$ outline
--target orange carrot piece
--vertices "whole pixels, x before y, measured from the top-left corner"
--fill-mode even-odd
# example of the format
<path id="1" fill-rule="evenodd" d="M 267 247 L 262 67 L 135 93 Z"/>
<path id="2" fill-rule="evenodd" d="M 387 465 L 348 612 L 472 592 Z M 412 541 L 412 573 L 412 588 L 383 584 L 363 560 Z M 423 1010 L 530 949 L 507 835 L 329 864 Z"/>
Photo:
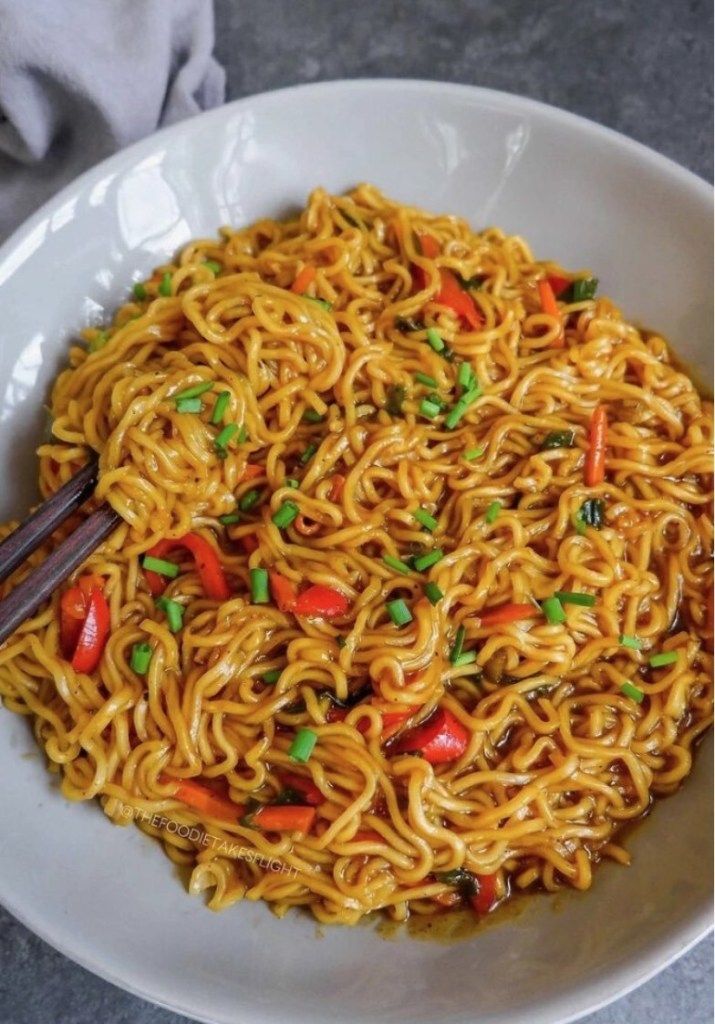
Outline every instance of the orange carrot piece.
<path id="1" fill-rule="evenodd" d="M 589 446 L 587 451 L 584 469 L 584 479 L 587 486 L 591 487 L 596 486 L 603 482 L 605 477 L 606 437 L 608 423 L 606 407 L 599 404 L 592 414 L 589 427 Z"/>
<path id="2" fill-rule="evenodd" d="M 285 612 L 290 612 L 294 610 L 297 600 L 297 592 L 293 582 L 276 571 L 269 570 L 270 589 L 273 596 L 280 611 Z"/>
<path id="3" fill-rule="evenodd" d="M 335 474 L 332 478 L 330 490 L 328 496 L 329 500 L 336 503 L 340 501 L 342 495 L 346 480 L 344 476 L 340 474 Z"/>
<path id="4" fill-rule="evenodd" d="M 235 822 L 244 814 L 244 807 L 233 803 L 229 798 L 221 797 L 206 785 L 191 779 L 176 780 L 177 785 L 173 795 L 179 800 L 200 813 L 215 818 Z M 164 776 L 160 781 L 165 782 L 173 781 Z"/>
<path id="5" fill-rule="evenodd" d="M 260 808 L 253 816 L 253 823 L 263 829 L 270 831 L 299 831 L 304 833 L 309 831 L 315 819 L 316 811 L 314 807 L 299 805 L 267 805 Z"/>
<path id="6" fill-rule="evenodd" d="M 488 609 L 480 614 L 480 627 L 496 626 L 535 617 L 541 613 L 533 604 L 521 603 L 508 603 L 492 609 Z"/>
<path id="7" fill-rule="evenodd" d="M 255 464 L 247 463 L 241 475 L 241 482 L 247 481 L 261 476 L 265 474 L 265 467 Z"/>
<path id="8" fill-rule="evenodd" d="M 298 294 L 303 294 L 316 277 L 316 268 L 308 264 L 301 269 L 296 276 L 294 281 L 291 287 L 291 291 Z"/>
<path id="9" fill-rule="evenodd" d="M 550 280 L 549 278 L 538 280 L 538 287 L 542 311 L 547 314 L 554 317 L 560 321 L 561 325 L 559 334 L 553 342 L 551 347 L 563 348 L 565 344 L 563 325 L 561 322 L 560 312 Z"/>

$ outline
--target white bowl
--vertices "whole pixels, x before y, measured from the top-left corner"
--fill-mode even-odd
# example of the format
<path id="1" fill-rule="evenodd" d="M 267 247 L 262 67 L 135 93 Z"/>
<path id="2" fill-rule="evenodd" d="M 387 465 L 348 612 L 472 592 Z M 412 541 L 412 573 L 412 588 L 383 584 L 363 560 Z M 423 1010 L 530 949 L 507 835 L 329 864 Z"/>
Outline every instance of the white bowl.
<path id="1" fill-rule="evenodd" d="M 88 172 L 38 212 L 0 251 L 2 326 L 0 345 L 0 514 L 21 515 L 36 492 L 33 448 L 40 436 L 45 389 L 65 358 L 69 338 L 81 326 L 98 321 L 127 294 L 130 279 L 144 274 L 192 237 L 212 234 L 221 223 L 241 224 L 301 205 L 317 183 L 337 192 L 366 179 L 403 201 L 461 214 L 475 225 L 497 224 L 528 239 L 538 256 L 593 270 L 630 317 L 662 330 L 683 356 L 709 378 L 711 290 L 710 189 L 696 177 L 634 142 L 574 116 L 518 97 L 456 85 L 383 80 L 328 83 L 251 97 L 158 133 Z M 0 715 L 0 773 L 7 782 L 0 791 L 0 899 L 13 914 L 62 952 L 111 981 L 158 1003 L 212 1023 L 325 1022 L 555 1023 L 572 1019 L 621 995 L 666 965 L 707 932 L 710 920 L 711 809 L 707 750 L 703 750 L 683 792 L 657 806 L 651 818 L 627 840 L 635 861 L 630 870 L 604 865 L 591 892 L 558 897 L 558 914 L 547 896 L 532 899 L 522 914 L 450 947 L 402 938 L 386 942 L 367 927 L 334 929 L 321 939 L 309 919 L 294 913 L 279 922 L 264 907 L 246 903 L 217 916 L 186 894 L 158 846 L 133 829 L 112 828 L 96 806 L 65 803 L 45 773 L 24 720 L 4 711 Z"/>

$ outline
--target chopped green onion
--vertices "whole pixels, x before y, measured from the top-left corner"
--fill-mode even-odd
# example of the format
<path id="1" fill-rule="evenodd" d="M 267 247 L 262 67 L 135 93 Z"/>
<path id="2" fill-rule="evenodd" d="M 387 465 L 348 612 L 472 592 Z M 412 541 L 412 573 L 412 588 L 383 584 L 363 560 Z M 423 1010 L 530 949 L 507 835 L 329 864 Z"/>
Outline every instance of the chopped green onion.
<path id="1" fill-rule="evenodd" d="M 414 519 L 424 528 L 433 533 L 438 527 L 438 520 L 424 509 L 418 507 L 412 514 Z"/>
<path id="2" fill-rule="evenodd" d="M 550 624 L 558 624 L 566 621 L 566 615 L 558 598 L 552 595 L 541 602 L 541 608 L 547 620 Z"/>
<path id="3" fill-rule="evenodd" d="M 578 302 L 593 299 L 596 293 L 598 285 L 598 278 L 582 278 L 573 281 L 570 287 L 561 297 L 566 302 Z"/>
<path id="4" fill-rule="evenodd" d="M 89 352 L 95 352 L 101 350 L 107 343 L 109 339 L 106 331 L 98 331 L 96 335 L 89 343 Z"/>
<path id="5" fill-rule="evenodd" d="M 305 450 L 301 455 L 299 460 L 302 465 L 306 465 L 318 450 L 318 445 L 312 442 Z"/>
<path id="6" fill-rule="evenodd" d="M 575 434 L 574 430 L 566 430 L 562 431 L 555 431 L 547 433 L 543 439 L 540 446 L 541 450 L 545 450 L 565 447 L 570 448 L 574 446 Z"/>
<path id="7" fill-rule="evenodd" d="M 183 625 L 183 618 L 184 610 L 182 605 L 171 599 L 165 597 L 161 597 L 156 600 L 157 607 L 165 613 L 169 628 L 172 633 L 178 633 L 181 629 Z"/>
<path id="8" fill-rule="evenodd" d="M 177 393 L 172 396 L 173 400 L 176 401 L 198 397 L 202 395 L 213 388 L 215 382 L 211 381 L 203 381 L 195 385 L 189 387 L 180 392 Z"/>
<path id="9" fill-rule="evenodd" d="M 318 739 L 317 734 L 313 731 L 307 728 L 301 728 L 297 732 L 291 744 L 288 752 L 291 759 L 300 763 L 305 763 L 309 760 Z"/>
<path id="10" fill-rule="evenodd" d="M 302 418 L 303 421 L 309 423 L 320 423 L 324 421 L 325 417 L 314 409 L 309 408 L 304 411 Z"/>
<path id="11" fill-rule="evenodd" d="M 286 528 L 295 520 L 299 513 L 299 508 L 293 501 L 284 501 L 272 518 L 273 523 L 280 529 Z"/>
<path id="12" fill-rule="evenodd" d="M 175 403 L 177 412 L 182 413 L 200 413 L 203 407 L 203 404 L 200 398 L 179 398 Z"/>
<path id="13" fill-rule="evenodd" d="M 410 566 L 406 563 L 395 557 L 390 555 L 384 555 L 382 561 L 389 567 L 400 573 L 407 574 L 411 571 Z"/>
<path id="14" fill-rule="evenodd" d="M 217 396 L 211 416 L 211 423 L 216 426 L 222 422 L 230 400 L 230 392 L 226 391 L 222 391 Z"/>
<path id="15" fill-rule="evenodd" d="M 331 303 L 321 298 L 313 297 L 305 294 L 304 293 L 302 297 L 315 304 L 319 306 L 326 311 L 330 311 L 334 308 Z"/>
<path id="16" fill-rule="evenodd" d="M 401 416 L 403 412 L 402 408 L 406 395 L 406 390 L 404 386 L 400 385 L 394 385 L 388 390 L 387 397 L 386 409 L 392 416 Z"/>
<path id="17" fill-rule="evenodd" d="M 585 500 L 579 511 L 581 519 L 585 524 L 594 528 L 600 530 L 604 524 L 605 520 L 605 502 L 599 498 L 593 498 Z"/>
<path id="18" fill-rule="evenodd" d="M 630 682 L 628 681 L 621 686 L 620 691 L 623 695 L 633 700 L 639 704 L 643 701 L 645 696 L 644 692 Z"/>
<path id="19" fill-rule="evenodd" d="M 675 663 L 678 659 L 678 652 L 674 651 L 665 651 L 667 652 L 656 653 L 649 658 L 649 664 L 655 668 L 664 666 Z"/>
<path id="20" fill-rule="evenodd" d="M 428 375 L 421 372 L 417 372 L 414 376 L 415 380 L 419 383 L 431 388 L 436 389 L 438 385 L 435 379 Z"/>
<path id="21" fill-rule="evenodd" d="M 218 262 L 214 260 L 206 260 L 203 265 L 208 269 L 216 276 L 220 273 L 222 269 L 222 265 Z"/>
<path id="22" fill-rule="evenodd" d="M 443 551 L 439 549 L 435 549 L 422 555 L 418 556 L 413 559 L 413 565 L 416 571 L 422 572 L 436 564 L 443 558 Z"/>
<path id="23" fill-rule="evenodd" d="M 147 295 L 145 284 L 141 282 L 136 282 L 133 286 L 133 295 L 136 300 L 141 301 L 145 299 Z"/>
<path id="24" fill-rule="evenodd" d="M 452 664 L 456 667 L 459 667 L 463 665 L 474 663 L 477 656 L 476 651 L 467 651 L 460 654 L 452 660 Z"/>
<path id="25" fill-rule="evenodd" d="M 168 297 L 172 295 L 172 273 L 168 271 L 163 274 L 158 289 L 160 295 Z"/>
<path id="26" fill-rule="evenodd" d="M 153 653 L 152 649 L 148 642 L 138 643 L 133 645 L 131 653 L 130 664 L 133 671 L 139 675 L 145 675 L 149 668 L 152 659 Z"/>
<path id="27" fill-rule="evenodd" d="M 462 362 L 459 367 L 457 378 L 457 382 L 463 389 L 468 390 L 474 378 L 474 375 L 471 367 L 467 362 Z"/>
<path id="28" fill-rule="evenodd" d="M 265 604 L 269 603 L 268 572 L 263 568 L 259 567 L 250 569 L 250 583 L 252 604 Z"/>
<path id="29" fill-rule="evenodd" d="M 294 478 L 285 478 L 284 485 L 289 487 L 296 490 L 299 486 L 299 481 Z"/>
<path id="30" fill-rule="evenodd" d="M 423 398 L 419 407 L 421 414 L 430 419 L 433 419 L 440 414 L 442 410 L 441 405 L 433 401 L 429 398 Z"/>
<path id="31" fill-rule="evenodd" d="M 180 571 L 180 566 L 175 563 L 149 555 L 145 555 L 143 559 L 143 567 L 148 570 L 158 573 L 161 575 L 172 579 L 177 577 Z"/>
<path id="32" fill-rule="evenodd" d="M 405 333 L 415 332 L 424 329 L 424 323 L 412 317 L 396 317 L 394 323 L 395 328 Z"/>
<path id="33" fill-rule="evenodd" d="M 481 457 L 486 451 L 486 446 L 482 445 L 474 448 L 468 449 L 464 452 L 463 457 L 466 461 L 472 461 L 477 458 Z"/>
<path id="34" fill-rule="evenodd" d="M 412 615 L 404 600 L 400 599 L 387 602 L 386 607 L 389 615 L 395 625 L 399 627 L 403 626 L 412 621 Z"/>
<path id="35" fill-rule="evenodd" d="M 444 594 L 436 583 L 432 582 L 427 582 L 424 587 L 424 591 L 425 595 L 432 605 L 436 605 L 440 600 L 444 598 Z"/>
<path id="36" fill-rule="evenodd" d="M 279 679 L 282 673 L 282 669 L 276 669 L 265 672 L 261 677 L 264 682 L 270 685 L 275 684 Z"/>
<path id="37" fill-rule="evenodd" d="M 485 514 L 485 519 L 487 523 L 492 524 L 495 522 L 498 517 L 502 507 L 500 501 L 493 501 L 487 508 Z"/>
<path id="38" fill-rule="evenodd" d="M 237 437 L 237 441 L 240 445 L 246 442 L 248 438 L 248 434 L 247 429 L 245 425 L 241 425 Z"/>
<path id="39" fill-rule="evenodd" d="M 638 637 L 622 634 L 619 637 L 619 644 L 624 647 L 635 650 L 640 650 L 642 647 L 642 642 Z"/>
<path id="40" fill-rule="evenodd" d="M 589 607 L 594 606 L 596 602 L 596 598 L 594 595 L 575 592 L 565 592 L 557 591 L 554 596 L 563 604 L 571 604 Z"/>
<path id="41" fill-rule="evenodd" d="M 239 509 L 243 512 L 248 512 L 260 501 L 262 496 L 260 491 L 253 489 L 246 492 L 239 501 Z"/>
<path id="42" fill-rule="evenodd" d="M 427 342 L 434 351 L 440 353 L 445 349 L 445 343 L 438 331 L 433 327 L 427 328 Z"/>
<path id="43" fill-rule="evenodd" d="M 586 524 L 583 519 L 582 513 L 579 509 L 577 512 L 574 512 L 571 518 L 572 524 L 578 534 L 583 535 L 586 533 Z"/>
<path id="44" fill-rule="evenodd" d="M 214 441 L 214 445 L 216 450 L 222 457 L 226 457 L 228 445 L 232 439 L 239 431 L 239 426 L 234 423 L 226 425 L 217 436 Z"/>
<path id="45" fill-rule="evenodd" d="M 231 525 L 237 523 L 241 521 L 241 516 L 238 512 L 234 512 L 220 516 L 218 521 L 223 525 Z"/>
<path id="46" fill-rule="evenodd" d="M 459 421 L 476 399 L 480 397 L 482 393 L 479 386 L 475 385 L 472 389 L 464 393 L 450 411 L 445 420 L 445 426 L 449 429 L 454 429 Z"/>
<path id="47" fill-rule="evenodd" d="M 450 662 L 454 663 L 456 659 L 461 656 L 466 635 L 466 627 L 460 625 L 457 630 L 455 641 L 449 656 Z"/>

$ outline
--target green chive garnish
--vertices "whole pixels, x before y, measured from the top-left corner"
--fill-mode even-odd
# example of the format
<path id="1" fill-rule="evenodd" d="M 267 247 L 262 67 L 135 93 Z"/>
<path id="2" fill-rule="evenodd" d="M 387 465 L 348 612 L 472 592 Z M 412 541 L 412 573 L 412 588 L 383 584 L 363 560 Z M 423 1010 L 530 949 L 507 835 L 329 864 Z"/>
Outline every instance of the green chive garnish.
<path id="1" fill-rule="evenodd" d="M 268 572 L 263 568 L 259 567 L 250 569 L 250 583 L 252 604 L 265 604 L 269 603 Z"/>
<path id="2" fill-rule="evenodd" d="M 261 499 L 261 492 L 257 490 L 253 489 L 246 492 L 239 501 L 239 509 L 243 512 L 249 512 Z"/>
<path id="3" fill-rule="evenodd" d="M 245 425 L 241 425 L 237 437 L 237 441 L 240 445 L 246 442 L 248 438 L 248 434 L 247 429 Z"/>
<path id="4" fill-rule="evenodd" d="M 180 571 L 180 566 L 172 562 L 146 554 L 143 559 L 143 567 L 148 570 L 155 572 L 161 575 L 172 579 L 177 577 Z"/>
<path id="5" fill-rule="evenodd" d="M 440 414 L 442 410 L 441 405 L 433 401 L 429 398 L 423 398 L 419 407 L 421 414 L 430 419 L 433 419 Z"/>
<path id="6" fill-rule="evenodd" d="M 574 430 L 567 430 L 563 431 L 555 431 L 547 433 L 543 439 L 540 446 L 541 450 L 546 450 L 564 447 L 570 448 L 574 446 L 575 434 Z"/>
<path id="7" fill-rule="evenodd" d="M 574 281 L 566 292 L 561 296 L 564 302 L 578 302 L 593 299 L 596 293 L 598 285 L 598 278 L 582 278 Z"/>
<path id="8" fill-rule="evenodd" d="M 586 524 L 583 519 L 581 511 L 580 510 L 572 514 L 571 519 L 574 528 L 579 535 L 584 535 L 586 532 Z"/>
<path id="9" fill-rule="evenodd" d="M 222 391 L 217 396 L 211 416 L 211 423 L 216 426 L 222 422 L 230 400 L 230 392 L 226 391 Z"/>
<path id="10" fill-rule="evenodd" d="M 318 450 L 318 445 L 315 443 L 311 443 L 305 450 L 301 455 L 299 460 L 302 465 L 304 465 L 308 463 Z"/>
<path id="11" fill-rule="evenodd" d="M 153 654 L 152 648 L 147 642 L 139 643 L 133 645 L 131 653 L 130 664 L 133 671 L 139 675 L 145 675 L 149 668 Z"/>
<path id="12" fill-rule="evenodd" d="M 233 437 L 239 432 L 239 426 L 234 423 L 230 423 L 223 427 L 223 428 L 214 440 L 214 444 L 215 448 L 219 454 L 225 454 L 228 446 Z"/>
<path id="13" fill-rule="evenodd" d="M 463 457 L 466 461 L 472 461 L 477 458 L 481 457 L 486 451 L 486 446 L 480 444 L 480 446 L 473 448 L 468 449 L 464 452 Z"/>
<path id="14" fill-rule="evenodd" d="M 168 297 L 172 295 L 172 273 L 168 271 L 163 274 L 158 289 L 160 295 Z"/>
<path id="15" fill-rule="evenodd" d="M 460 364 L 457 377 L 457 382 L 463 389 L 468 390 L 473 379 L 474 375 L 471 367 L 468 363 L 464 362 Z"/>
<path id="16" fill-rule="evenodd" d="M 412 514 L 414 519 L 424 528 L 433 533 L 437 529 L 439 524 L 437 519 L 432 516 L 429 512 L 421 508 L 417 508 Z"/>
<path id="17" fill-rule="evenodd" d="M 297 732 L 291 744 L 288 752 L 291 759 L 300 763 L 305 763 L 309 760 L 318 739 L 317 734 L 311 730 L 306 728 L 301 728 Z"/>
<path id="18" fill-rule="evenodd" d="M 284 481 L 284 485 L 289 487 L 296 490 L 299 486 L 299 481 L 294 478 L 286 478 Z"/>
<path id="19" fill-rule="evenodd" d="M 221 264 L 214 260 L 206 260 L 203 265 L 208 269 L 216 276 L 221 272 L 222 268 Z"/>
<path id="20" fill-rule="evenodd" d="M 295 520 L 299 513 L 299 508 L 293 501 L 284 501 L 272 518 L 273 523 L 280 529 L 286 528 Z"/>
<path id="21" fill-rule="evenodd" d="M 619 644 L 624 647 L 635 650 L 640 650 L 642 647 L 642 642 L 638 637 L 622 634 L 619 637 Z"/>
<path id="22" fill-rule="evenodd" d="M 493 501 L 487 508 L 485 514 L 485 519 L 487 523 L 492 524 L 495 522 L 499 515 L 502 507 L 500 501 Z"/>
<path id="23" fill-rule="evenodd" d="M 674 651 L 665 651 L 667 652 L 656 653 L 649 658 L 649 664 L 655 668 L 664 666 L 675 663 L 678 659 L 678 652 Z"/>
<path id="24" fill-rule="evenodd" d="M 445 596 L 437 584 L 433 582 L 427 582 L 424 587 L 424 591 L 425 595 L 432 605 L 436 605 Z"/>
<path id="25" fill-rule="evenodd" d="M 480 397 L 482 393 L 480 387 L 476 385 L 463 394 L 448 414 L 445 420 L 445 426 L 449 429 L 454 429 L 472 404 Z"/>
<path id="26" fill-rule="evenodd" d="M 431 348 L 436 352 L 442 352 L 445 348 L 445 343 L 439 333 L 433 326 L 427 329 L 426 335 L 427 341 Z"/>
<path id="27" fill-rule="evenodd" d="M 234 512 L 220 516 L 218 521 L 223 525 L 230 525 L 235 524 L 241 521 L 241 517 L 238 512 Z"/>
<path id="28" fill-rule="evenodd" d="M 403 574 L 408 574 L 411 570 L 408 564 L 393 556 L 389 555 L 384 555 L 382 561 L 389 567 Z"/>
<path id="29" fill-rule="evenodd" d="M 171 396 L 174 401 L 195 398 L 200 396 L 212 389 L 214 385 L 214 381 L 203 381 Z"/>
<path id="30" fill-rule="evenodd" d="M 305 410 L 302 416 L 302 421 L 309 423 L 319 423 L 323 422 L 325 417 L 314 409 L 310 408 Z"/>
<path id="31" fill-rule="evenodd" d="M 439 549 L 435 549 L 422 555 L 418 556 L 413 559 L 413 565 L 416 571 L 422 572 L 433 566 L 443 558 L 443 551 Z"/>
<path id="32" fill-rule="evenodd" d="M 463 665 L 470 664 L 476 661 L 477 656 L 476 651 L 467 651 L 462 653 L 457 657 L 452 662 L 455 667 L 459 667 Z"/>
<path id="33" fill-rule="evenodd" d="M 264 682 L 270 685 L 277 683 L 282 673 L 282 669 L 273 669 L 275 670 L 270 670 L 264 673 L 261 677 Z"/>
<path id="34" fill-rule="evenodd" d="M 605 520 L 605 502 L 599 498 L 593 498 L 585 500 L 578 512 L 583 523 L 596 529 L 600 530 L 604 524 Z"/>
<path id="35" fill-rule="evenodd" d="M 570 604 L 588 607 L 594 606 L 597 598 L 593 595 L 576 592 L 565 592 L 557 591 L 554 596 L 563 604 Z"/>
<path id="36" fill-rule="evenodd" d="M 200 398 L 183 398 L 177 400 L 175 404 L 177 412 L 182 413 L 200 413 L 203 407 L 203 404 Z"/>
<path id="37" fill-rule="evenodd" d="M 319 306 L 326 311 L 330 311 L 334 308 L 331 303 L 323 299 L 306 295 L 304 294 L 302 297 L 315 304 Z"/>
<path id="38" fill-rule="evenodd" d="M 387 602 L 386 607 L 389 615 L 392 621 L 396 626 L 401 627 L 412 621 L 412 615 L 404 600 L 400 599 Z"/>
<path id="39" fill-rule="evenodd" d="M 550 624 L 558 624 L 566 621 L 566 615 L 558 598 L 552 595 L 541 602 L 541 608 L 547 620 Z"/>
<path id="40" fill-rule="evenodd" d="M 430 388 L 436 389 L 438 385 L 435 379 L 428 375 L 421 372 L 416 372 L 414 378 L 417 382 L 422 384 Z"/>
<path id="41" fill-rule="evenodd" d="M 463 651 L 464 641 L 466 637 L 466 627 L 460 625 L 457 631 L 454 643 L 449 656 L 450 662 L 454 664 L 456 659 L 460 657 Z"/>
<path id="42" fill-rule="evenodd" d="M 133 293 L 134 297 L 137 301 L 141 301 L 145 299 L 147 295 L 146 289 L 145 285 L 141 282 L 136 282 L 133 286 Z"/>
<path id="43" fill-rule="evenodd" d="M 89 343 L 89 352 L 95 352 L 101 350 L 107 343 L 109 339 L 106 331 L 98 331 L 94 338 Z"/>
<path id="44" fill-rule="evenodd" d="M 182 605 L 171 599 L 165 597 L 161 597 L 156 600 L 157 607 L 165 613 L 169 628 L 172 633 L 178 633 L 181 629 L 183 625 L 183 618 L 184 610 Z"/>
<path id="45" fill-rule="evenodd" d="M 643 701 L 645 696 L 644 692 L 630 682 L 628 681 L 621 686 L 620 691 L 623 695 L 633 700 L 639 704 Z"/>

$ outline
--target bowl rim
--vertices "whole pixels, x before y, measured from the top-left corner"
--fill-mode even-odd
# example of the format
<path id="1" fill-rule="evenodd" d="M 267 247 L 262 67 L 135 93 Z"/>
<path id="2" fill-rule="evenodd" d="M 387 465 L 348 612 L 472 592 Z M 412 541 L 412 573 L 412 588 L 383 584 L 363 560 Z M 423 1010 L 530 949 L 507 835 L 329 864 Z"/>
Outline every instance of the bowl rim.
<path id="1" fill-rule="evenodd" d="M 4 280 L 3 265 L 51 212 L 96 180 L 161 145 L 162 141 L 191 129 L 194 122 L 222 122 L 232 114 L 252 105 L 295 94 L 310 94 L 339 89 L 364 93 L 396 90 L 407 93 L 438 94 L 443 101 L 447 95 L 470 97 L 501 112 L 530 112 L 583 136 L 597 137 L 670 179 L 676 186 L 697 196 L 698 201 L 712 205 L 713 189 L 707 181 L 667 156 L 613 129 L 559 107 L 515 93 L 462 83 L 445 82 L 433 79 L 357 77 L 290 85 L 245 96 L 160 129 L 94 164 L 61 188 L 10 234 L 0 246 L 0 287 Z M 543 1014 L 550 1009 L 558 1015 L 548 1018 L 550 1024 L 570 1024 L 609 1005 L 644 984 L 677 960 L 714 930 L 711 901 L 652 948 L 609 974 L 615 984 L 606 996 L 588 995 L 595 983 L 586 984 L 577 999 L 571 991 L 555 995 L 535 1008 L 534 1021 L 547 1021 Z M 23 925 L 64 956 L 117 987 L 150 1003 L 205 1024 L 215 1024 L 217 1018 L 180 1007 L 130 978 L 123 977 L 96 957 L 86 955 L 66 943 L 70 933 L 49 923 L 39 914 L 15 904 L 12 895 L 2 891 L 0 879 L 0 904 Z"/>

